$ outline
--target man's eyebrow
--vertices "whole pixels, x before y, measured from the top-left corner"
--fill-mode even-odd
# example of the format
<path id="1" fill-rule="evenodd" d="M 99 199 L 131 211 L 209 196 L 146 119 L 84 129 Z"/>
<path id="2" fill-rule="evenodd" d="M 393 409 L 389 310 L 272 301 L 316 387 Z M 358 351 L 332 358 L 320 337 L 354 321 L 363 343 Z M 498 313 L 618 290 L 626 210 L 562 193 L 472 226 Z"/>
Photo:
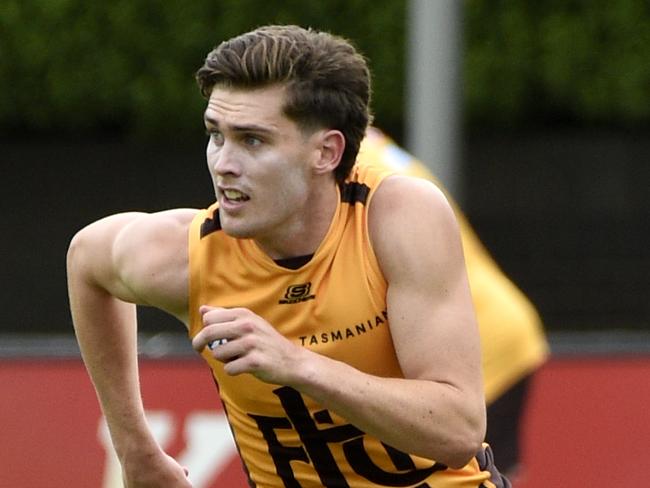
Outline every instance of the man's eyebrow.
<path id="1" fill-rule="evenodd" d="M 265 126 L 254 124 L 236 124 L 228 126 L 229 129 L 235 132 L 250 132 L 267 133 L 271 133 L 275 131 Z M 221 126 L 217 120 L 210 117 L 204 117 L 205 122 L 215 127 L 219 128 Z"/>

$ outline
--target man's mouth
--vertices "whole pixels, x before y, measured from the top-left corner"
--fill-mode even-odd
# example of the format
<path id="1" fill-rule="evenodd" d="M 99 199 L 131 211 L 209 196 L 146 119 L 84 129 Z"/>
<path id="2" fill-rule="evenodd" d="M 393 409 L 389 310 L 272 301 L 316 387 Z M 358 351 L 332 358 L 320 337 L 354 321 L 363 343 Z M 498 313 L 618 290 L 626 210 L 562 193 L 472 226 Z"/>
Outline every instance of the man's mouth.
<path id="1" fill-rule="evenodd" d="M 237 190 L 229 189 L 224 189 L 223 194 L 228 201 L 239 202 L 249 201 L 249 197 L 243 193 Z"/>

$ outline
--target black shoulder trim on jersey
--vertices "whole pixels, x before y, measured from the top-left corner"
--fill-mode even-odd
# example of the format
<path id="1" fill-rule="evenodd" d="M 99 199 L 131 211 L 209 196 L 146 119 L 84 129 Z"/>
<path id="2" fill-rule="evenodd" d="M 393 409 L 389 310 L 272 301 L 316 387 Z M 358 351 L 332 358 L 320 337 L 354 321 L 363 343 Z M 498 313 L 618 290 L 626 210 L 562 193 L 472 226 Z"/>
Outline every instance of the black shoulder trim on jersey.
<path id="1" fill-rule="evenodd" d="M 201 224 L 200 231 L 200 239 L 214 232 L 221 230 L 221 226 L 218 209 L 215 209 L 212 215 L 212 218 L 208 218 Z"/>
<path id="2" fill-rule="evenodd" d="M 370 191 L 370 188 L 366 185 L 362 183 L 354 182 L 346 182 L 341 187 L 341 201 L 347 203 L 353 204 L 358 202 L 365 205 Z"/>

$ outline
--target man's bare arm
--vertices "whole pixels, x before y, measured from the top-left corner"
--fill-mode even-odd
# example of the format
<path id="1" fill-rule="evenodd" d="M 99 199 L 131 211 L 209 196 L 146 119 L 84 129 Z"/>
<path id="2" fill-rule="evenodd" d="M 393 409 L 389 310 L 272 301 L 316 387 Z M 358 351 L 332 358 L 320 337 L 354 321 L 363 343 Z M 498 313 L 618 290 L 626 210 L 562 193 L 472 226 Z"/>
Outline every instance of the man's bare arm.
<path id="1" fill-rule="evenodd" d="M 367 375 L 342 364 L 317 364 L 328 360 L 318 359 L 313 368 L 316 384 L 302 385 L 301 389 L 344 417 L 361 429 L 402 450 L 434 459 L 451 467 L 461 467 L 477 452 L 485 434 L 485 409 L 483 400 L 478 332 L 465 271 L 458 229 L 452 212 L 442 194 L 430 183 L 403 177 L 391 177 L 382 184 L 371 203 L 369 226 L 375 252 L 388 284 L 387 303 L 391 334 L 405 379 L 380 378 Z"/>
<path id="2" fill-rule="evenodd" d="M 195 210 L 178 210 L 153 214 L 130 213 L 115 215 L 96 222 L 78 232 L 70 244 L 67 259 L 69 297 L 74 326 L 83 359 L 94 385 L 118 455 L 126 472 L 129 468 L 129 463 L 140 464 L 140 460 L 155 460 L 159 464 L 168 463 L 164 476 L 176 476 L 183 487 L 184 473 L 161 452 L 146 423 L 140 394 L 137 361 L 137 339 L 136 304 L 156 306 L 183 319 L 187 308 L 187 229 Z"/>
<path id="3" fill-rule="evenodd" d="M 459 234 L 453 214 L 442 194 L 429 182 L 396 176 L 383 182 L 371 203 L 369 227 L 376 255 L 388 283 L 387 302 L 390 327 L 396 351 L 405 379 L 374 377 L 327 359 L 311 356 L 304 362 L 307 379 L 301 378 L 298 388 L 341 415 L 356 426 L 398 449 L 430 458 L 455 468 L 463 466 L 479 449 L 485 433 L 485 409 L 483 400 L 478 332 L 465 271 Z"/>

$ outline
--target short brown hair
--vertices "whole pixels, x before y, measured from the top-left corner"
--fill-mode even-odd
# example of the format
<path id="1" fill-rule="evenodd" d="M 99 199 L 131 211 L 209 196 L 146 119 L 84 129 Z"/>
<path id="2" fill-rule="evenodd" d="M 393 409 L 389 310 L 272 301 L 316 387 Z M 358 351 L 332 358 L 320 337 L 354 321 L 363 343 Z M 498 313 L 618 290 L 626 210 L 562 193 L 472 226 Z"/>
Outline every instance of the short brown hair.
<path id="1" fill-rule="evenodd" d="M 341 161 L 335 172 L 336 181 L 342 182 L 348 175 L 356 159 L 360 144 L 372 117 L 370 112 L 371 82 L 369 69 L 365 59 L 348 40 L 328 33 L 292 25 L 280 26 L 271 25 L 259 28 L 223 42 L 210 52 L 196 76 L 202 95 L 208 99 L 215 85 L 237 88 L 256 88 L 276 84 L 285 84 L 287 88 L 284 114 L 304 129 L 330 128 L 340 130 L 345 137 L 346 145 Z"/>

